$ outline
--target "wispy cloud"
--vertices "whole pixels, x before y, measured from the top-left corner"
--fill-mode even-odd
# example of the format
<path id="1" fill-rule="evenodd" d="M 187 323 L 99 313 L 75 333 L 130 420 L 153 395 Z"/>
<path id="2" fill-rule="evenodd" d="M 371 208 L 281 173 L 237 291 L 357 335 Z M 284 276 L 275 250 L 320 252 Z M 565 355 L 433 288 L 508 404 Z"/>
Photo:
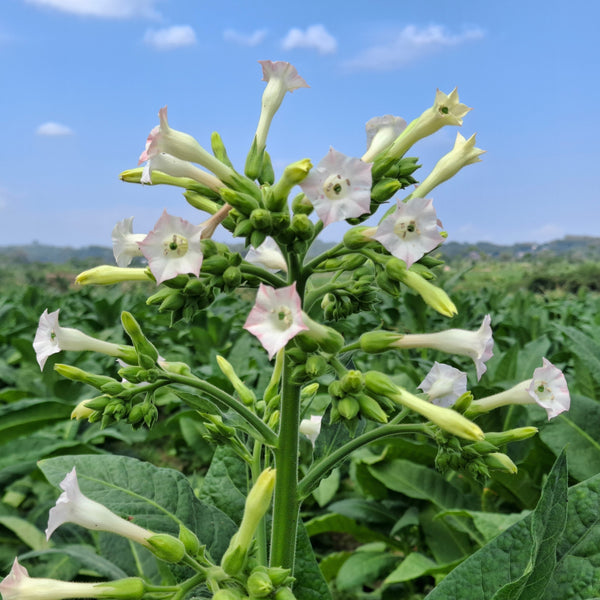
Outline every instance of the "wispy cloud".
<path id="1" fill-rule="evenodd" d="M 55 122 L 47 122 L 40 125 L 36 130 L 36 134 L 42 136 L 56 137 L 73 135 L 74 131 L 69 127 L 63 124 Z"/>
<path id="2" fill-rule="evenodd" d="M 68 13 L 84 16 L 103 18 L 116 18 L 120 19 L 140 17 L 157 19 L 160 15 L 156 10 L 155 6 L 159 0 L 25 0 L 27 3 L 45 7 Z"/>
<path id="3" fill-rule="evenodd" d="M 445 49 L 458 46 L 464 43 L 484 38 L 484 31 L 478 28 L 470 28 L 455 34 L 448 32 L 444 26 L 436 25 L 420 28 L 415 25 L 408 25 L 389 38 L 386 42 L 369 47 L 345 63 L 346 67 L 353 70 L 366 70 L 389 71 L 403 68 L 423 58 L 440 52 Z"/>
<path id="4" fill-rule="evenodd" d="M 196 37 L 194 29 L 188 25 L 180 25 L 157 30 L 148 30 L 144 37 L 144 42 L 158 50 L 170 50 L 183 47 L 196 45 Z"/>
<path id="5" fill-rule="evenodd" d="M 337 40 L 328 32 L 324 26 L 319 24 L 309 26 L 305 31 L 298 28 L 292 28 L 282 41 L 282 46 L 284 50 L 288 50 L 298 48 L 315 49 L 321 54 L 327 54 L 334 53 L 337 49 Z"/>
<path id="6" fill-rule="evenodd" d="M 254 47 L 260 45 L 264 40 L 267 34 L 267 30 L 265 29 L 256 30 L 249 34 L 242 33 L 232 29 L 228 29 L 223 32 L 223 38 L 225 41 L 248 47 Z"/>

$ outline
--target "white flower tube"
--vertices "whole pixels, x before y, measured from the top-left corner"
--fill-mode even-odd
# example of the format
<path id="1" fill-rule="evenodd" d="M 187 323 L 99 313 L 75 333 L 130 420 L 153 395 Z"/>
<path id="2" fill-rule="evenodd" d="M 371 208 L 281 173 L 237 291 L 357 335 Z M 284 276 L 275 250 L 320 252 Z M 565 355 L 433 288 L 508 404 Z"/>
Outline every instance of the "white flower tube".
<path id="1" fill-rule="evenodd" d="M 367 143 L 367 150 L 361 159 L 365 162 L 373 162 L 376 156 L 388 148 L 407 126 L 406 121 L 402 118 L 390 115 L 385 115 L 380 117 L 375 117 L 366 122 Z"/>

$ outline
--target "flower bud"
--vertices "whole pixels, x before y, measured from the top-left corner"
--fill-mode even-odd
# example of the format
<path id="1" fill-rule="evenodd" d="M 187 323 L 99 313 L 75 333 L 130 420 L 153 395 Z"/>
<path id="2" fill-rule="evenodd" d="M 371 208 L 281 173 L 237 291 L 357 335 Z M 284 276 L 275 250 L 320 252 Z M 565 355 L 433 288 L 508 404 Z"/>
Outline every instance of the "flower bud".
<path id="1" fill-rule="evenodd" d="M 253 228 L 262 231 L 270 232 L 272 225 L 271 213 L 267 209 L 263 208 L 254 209 L 250 215 L 250 219 Z"/>
<path id="2" fill-rule="evenodd" d="M 367 419 L 384 424 L 388 422 L 388 416 L 378 402 L 368 395 L 361 393 L 356 396 L 360 407 L 360 413 Z"/>
<path id="3" fill-rule="evenodd" d="M 76 276 L 75 283 L 82 285 L 108 285 L 128 281 L 153 281 L 154 279 L 147 268 L 127 268 L 108 265 L 101 265 L 85 271 Z"/>
<path id="4" fill-rule="evenodd" d="M 308 357 L 305 364 L 304 368 L 307 375 L 311 377 L 317 377 L 321 375 L 326 371 L 328 362 L 319 354 L 313 354 Z"/>
<path id="5" fill-rule="evenodd" d="M 193 556 L 197 555 L 200 549 L 200 543 L 198 538 L 194 532 L 181 523 L 180 522 L 179 531 L 179 539 L 183 544 L 185 548 L 186 552 Z"/>
<path id="6" fill-rule="evenodd" d="M 501 446 L 505 444 L 517 441 L 521 441 L 532 437 L 538 433 L 538 429 L 535 427 L 529 426 L 527 427 L 522 427 L 500 432 L 487 432 L 485 435 L 485 440 L 496 446 Z"/>
<path id="7" fill-rule="evenodd" d="M 303 338 L 308 338 L 316 342 L 319 347 L 325 352 L 329 354 L 335 354 L 344 346 L 344 340 L 342 334 L 330 327 L 325 326 L 311 319 L 307 314 L 303 312 L 302 316 L 304 323 L 309 329 L 302 332 L 296 336 L 296 339 Z"/>
<path id="8" fill-rule="evenodd" d="M 98 598 L 107 597 L 123 600 L 138 600 L 142 598 L 146 591 L 146 586 L 144 580 L 138 577 L 131 577 L 118 580 L 100 583 L 95 585 Z"/>
<path id="9" fill-rule="evenodd" d="M 285 587 L 278 589 L 274 596 L 274 600 L 296 600 L 296 598 L 292 591 L 289 587 Z"/>
<path id="10" fill-rule="evenodd" d="M 54 368 L 59 374 L 72 380 L 89 384 L 100 389 L 104 384 L 111 383 L 119 383 L 111 377 L 92 374 L 70 365 L 56 363 Z"/>
<path id="11" fill-rule="evenodd" d="M 363 389 L 364 385 L 364 378 L 361 372 L 357 370 L 349 370 L 340 380 L 342 390 L 346 393 L 350 394 L 359 392 Z"/>
<path id="12" fill-rule="evenodd" d="M 314 227 L 313 223 L 309 220 L 308 216 L 304 214 L 295 214 L 291 221 L 291 228 L 292 230 L 300 240 L 307 240 L 313 237 L 314 231 Z"/>
<path id="13" fill-rule="evenodd" d="M 252 180 L 257 179 L 261 171 L 263 156 L 263 147 L 259 151 L 257 147 L 257 140 L 255 135 L 245 162 L 244 172 L 247 177 Z"/>
<path id="14" fill-rule="evenodd" d="M 148 538 L 148 547 L 151 552 L 160 559 L 172 563 L 178 563 L 184 558 L 186 550 L 183 542 L 169 534 L 156 534 Z"/>
<path id="15" fill-rule="evenodd" d="M 386 177 L 381 179 L 372 187 L 371 194 L 371 200 L 377 204 L 380 204 L 386 201 L 394 195 L 403 185 L 396 179 Z"/>
<path id="16" fill-rule="evenodd" d="M 212 600 L 243 600 L 244 596 L 237 591 L 233 589 L 220 589 L 212 596 Z"/>
<path id="17" fill-rule="evenodd" d="M 77 405 L 73 410 L 70 416 L 71 419 L 81 420 L 89 418 L 96 410 L 86 405 L 91 400 L 85 400 L 77 404 Z"/>
<path id="18" fill-rule="evenodd" d="M 273 589 L 273 584 L 268 574 L 260 571 L 253 571 L 248 578 L 246 583 L 247 589 L 251 596 L 258 598 L 263 598 L 269 595 Z"/>
<path id="19" fill-rule="evenodd" d="M 487 467 L 493 470 L 498 470 L 506 472 L 510 474 L 515 474 L 518 472 L 518 468 L 510 458 L 506 454 L 496 452 L 484 455 L 483 459 Z"/>
<path id="20" fill-rule="evenodd" d="M 265 150 L 263 153 L 261 171 L 258 178 L 261 185 L 273 185 L 275 178 L 274 172 L 271 159 L 269 153 Z"/>
<path id="21" fill-rule="evenodd" d="M 249 194 L 237 191 L 227 188 L 223 188 L 220 193 L 224 201 L 236 209 L 241 213 L 249 216 L 254 209 L 260 208 L 259 202 L 256 198 Z"/>
<path id="22" fill-rule="evenodd" d="M 286 203 L 289 194 L 292 189 L 306 178 L 312 166 L 310 159 L 302 159 L 291 164 L 285 167 L 283 174 L 273 187 L 273 202 L 271 206 L 267 206 L 272 210 L 281 210 Z"/>
<path id="23" fill-rule="evenodd" d="M 304 214 L 308 216 L 312 213 L 314 209 L 312 204 L 303 192 L 294 197 L 291 204 L 293 214 Z"/>
<path id="24" fill-rule="evenodd" d="M 366 226 L 360 226 L 358 227 L 353 227 L 346 232 L 343 237 L 343 242 L 346 247 L 351 250 L 359 250 L 372 241 L 370 237 L 365 233 L 374 229 Z"/>
<path id="25" fill-rule="evenodd" d="M 223 272 L 223 280 L 228 289 L 233 290 L 240 286 L 242 279 L 242 275 L 240 270 L 238 267 L 230 266 Z"/>
<path id="26" fill-rule="evenodd" d="M 220 369 L 229 380 L 242 401 L 245 405 L 252 406 L 256 401 L 256 397 L 253 391 L 246 386 L 237 375 L 232 365 L 222 356 L 217 356 L 216 360 Z"/>

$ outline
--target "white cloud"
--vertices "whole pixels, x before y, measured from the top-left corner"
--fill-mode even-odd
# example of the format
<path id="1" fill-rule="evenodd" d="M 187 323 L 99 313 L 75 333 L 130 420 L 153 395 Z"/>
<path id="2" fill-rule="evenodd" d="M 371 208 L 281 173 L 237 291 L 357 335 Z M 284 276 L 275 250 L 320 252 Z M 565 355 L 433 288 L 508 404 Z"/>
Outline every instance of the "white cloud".
<path id="1" fill-rule="evenodd" d="M 310 26 L 304 31 L 297 28 L 292 28 L 282 41 L 282 45 L 283 49 L 288 50 L 296 48 L 302 48 L 315 49 L 321 54 L 325 54 L 334 53 L 337 49 L 337 40 L 327 31 L 323 25 L 319 24 Z"/>
<path id="2" fill-rule="evenodd" d="M 66 136 L 73 135 L 74 131 L 69 127 L 65 125 L 55 122 L 47 122 L 40 125 L 37 129 L 35 134 L 42 136 L 50 136 L 54 137 L 59 136 Z"/>
<path id="3" fill-rule="evenodd" d="M 232 29 L 228 29 L 223 32 L 223 40 L 244 46 L 253 47 L 257 46 L 263 42 L 268 31 L 265 29 L 256 30 L 249 34 L 244 34 Z"/>
<path id="4" fill-rule="evenodd" d="M 195 45 L 196 41 L 196 37 L 194 29 L 188 25 L 180 25 L 157 30 L 148 30 L 144 37 L 144 42 L 153 47 L 159 50 L 169 50 L 182 47 Z"/>
<path id="5" fill-rule="evenodd" d="M 345 63 L 346 67 L 355 70 L 365 70 L 388 71 L 403 68 L 415 62 L 424 57 L 435 54 L 445 49 L 457 46 L 467 42 L 478 40 L 484 37 L 484 32 L 478 28 L 467 29 L 458 34 L 451 34 L 442 26 L 436 25 L 420 28 L 415 25 L 408 25 L 386 42 L 366 48 L 354 58 Z"/>
<path id="6" fill-rule="evenodd" d="M 158 0 L 24 0 L 28 3 L 55 9 L 64 12 L 78 15 L 105 18 L 129 18 L 136 17 L 157 18 L 161 15 L 154 8 Z"/>

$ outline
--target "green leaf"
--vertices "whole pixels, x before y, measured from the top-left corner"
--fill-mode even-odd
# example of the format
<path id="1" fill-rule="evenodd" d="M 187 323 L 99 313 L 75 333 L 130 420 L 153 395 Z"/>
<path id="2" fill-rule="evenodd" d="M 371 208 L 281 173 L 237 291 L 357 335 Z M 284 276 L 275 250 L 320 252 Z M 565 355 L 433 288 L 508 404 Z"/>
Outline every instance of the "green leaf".
<path id="1" fill-rule="evenodd" d="M 25 399 L 0 407 L 0 441 L 4 443 L 47 426 L 49 422 L 67 420 L 70 416 L 73 407 L 54 400 L 42 399 Z"/>
<path id="2" fill-rule="evenodd" d="M 321 479 L 318 487 L 312 491 L 312 495 L 319 505 L 321 507 L 326 506 L 334 497 L 339 487 L 340 481 L 340 471 L 336 467 L 328 476 Z"/>
<path id="3" fill-rule="evenodd" d="M 465 523 L 461 530 L 468 533 L 475 528 L 483 538 L 484 542 L 488 542 L 522 518 L 531 511 L 524 511 L 520 513 L 498 513 L 462 510 L 449 510 L 438 514 L 438 518 L 443 518 L 449 516 L 453 516 L 453 522 L 464 519 Z M 480 536 L 472 536 L 477 541 L 481 540 Z"/>
<path id="4" fill-rule="evenodd" d="M 446 481 L 442 475 L 430 468 L 402 459 L 395 459 L 370 466 L 369 470 L 373 476 L 390 489 L 416 499 L 429 500 L 441 509 L 468 507 L 472 503 L 463 493 Z"/>
<path id="5" fill-rule="evenodd" d="M 331 600 L 331 595 L 327 584 L 316 560 L 307 531 L 300 521 L 298 525 L 296 552 L 294 574 L 296 581 L 292 589 L 297 600 Z"/>
<path id="6" fill-rule="evenodd" d="M 544 591 L 551 577 L 556 558 L 556 550 L 567 519 L 567 477 L 566 458 L 564 453 L 559 456 L 544 486 L 540 500 L 534 512 L 519 521 L 471 556 L 455 569 L 427 596 L 427 600 L 453 600 L 457 598 L 468 598 L 472 600 L 545 600 Z"/>
<path id="7" fill-rule="evenodd" d="M 386 552 L 359 552 L 357 551 L 344 562 L 339 571 L 336 579 L 336 583 L 339 590 L 349 590 L 366 584 L 375 582 L 396 562 L 396 558 L 392 555 Z"/>
<path id="8" fill-rule="evenodd" d="M 83 493 L 106 506 L 124 518 L 133 518 L 136 523 L 153 531 L 178 535 L 180 522 L 193 531 L 217 561 L 226 549 L 236 527 L 229 517 L 215 507 L 199 501 L 186 478 L 180 473 L 171 469 L 159 468 L 129 457 L 105 456 L 67 456 L 42 460 L 38 465 L 52 485 L 58 486 L 66 474 L 75 466 L 80 487 Z"/>
<path id="9" fill-rule="evenodd" d="M 540 430 L 540 438 L 557 456 L 565 447 L 569 464 L 569 474 L 580 482 L 600 472 L 600 443 L 598 439 L 598 431 L 600 431 L 600 403 L 584 396 L 572 395 L 570 410 L 561 414 L 544 425 Z"/>
<path id="10" fill-rule="evenodd" d="M 349 551 L 340 551 L 328 555 L 322 559 L 319 564 L 320 569 L 326 581 L 329 582 L 335 579 L 340 569 L 344 562 L 354 554 Z"/>
<path id="11" fill-rule="evenodd" d="M 572 353 L 578 356 L 582 363 L 586 365 L 592 375 L 594 376 L 596 383 L 600 385 L 600 344 L 593 338 L 573 327 L 556 325 L 556 327 L 571 339 L 573 343 L 571 349 Z"/>
<path id="12" fill-rule="evenodd" d="M 8 516 L 0 516 L 0 524 L 11 531 L 28 546 L 34 550 L 44 549 L 48 547 L 45 534 L 32 524 L 22 518 L 6 515 Z"/>
<path id="13" fill-rule="evenodd" d="M 354 520 L 342 515 L 336 514 L 325 514 L 327 515 L 318 516 L 312 519 L 305 524 L 307 534 L 311 537 L 324 533 L 328 533 L 335 532 L 348 534 L 354 537 L 357 541 L 362 543 L 374 541 L 390 541 L 387 536 L 372 530 L 370 528 L 360 525 Z"/>
<path id="14" fill-rule="evenodd" d="M 411 552 L 400 564 L 394 571 L 388 575 L 384 581 L 384 585 L 389 585 L 409 581 L 423 576 L 432 574 L 436 572 L 441 568 L 437 563 L 426 556 L 417 552 Z"/>

